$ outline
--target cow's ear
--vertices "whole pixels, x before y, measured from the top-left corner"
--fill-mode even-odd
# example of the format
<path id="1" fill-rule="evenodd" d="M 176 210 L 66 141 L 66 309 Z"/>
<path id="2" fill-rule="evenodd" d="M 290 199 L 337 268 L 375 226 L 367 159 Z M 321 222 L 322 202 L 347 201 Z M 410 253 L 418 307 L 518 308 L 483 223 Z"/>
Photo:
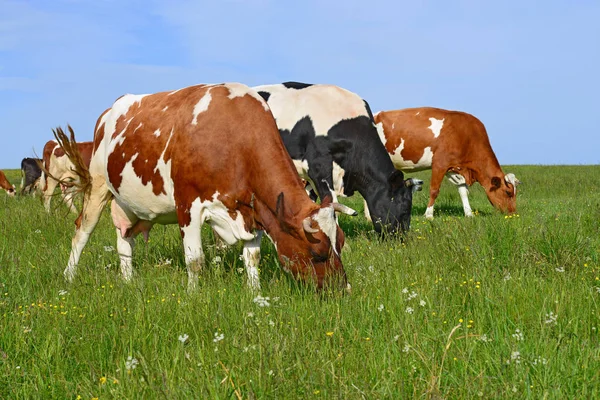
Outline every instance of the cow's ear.
<path id="1" fill-rule="evenodd" d="M 276 206 L 275 215 L 282 231 L 288 233 L 292 233 L 294 230 L 291 224 L 287 222 L 285 217 L 284 200 L 284 195 L 282 191 L 278 196 Z"/>
<path id="2" fill-rule="evenodd" d="M 492 187 L 491 190 L 495 190 L 500 188 L 501 186 L 502 180 L 498 177 L 494 177 L 491 179 L 491 183 Z"/>
<path id="3" fill-rule="evenodd" d="M 388 179 L 392 192 L 396 192 L 399 188 L 404 186 L 404 177 L 403 173 L 399 170 L 394 170 L 390 175 Z"/>

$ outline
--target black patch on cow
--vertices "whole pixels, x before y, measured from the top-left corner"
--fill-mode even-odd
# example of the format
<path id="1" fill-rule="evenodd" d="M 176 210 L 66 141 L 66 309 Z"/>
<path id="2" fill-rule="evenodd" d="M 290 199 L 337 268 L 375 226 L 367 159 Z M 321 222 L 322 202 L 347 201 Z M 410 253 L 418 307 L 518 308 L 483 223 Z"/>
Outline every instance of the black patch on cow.
<path id="1" fill-rule="evenodd" d="M 263 91 L 258 91 L 258 93 L 267 103 L 269 98 L 271 94 L 271 93 Z"/>
<path id="2" fill-rule="evenodd" d="M 299 160 L 304 160 L 308 145 L 316 138 L 315 130 L 311 118 L 307 116 L 299 120 L 294 126 L 291 131 L 287 130 L 281 130 L 279 131 L 285 146 L 292 159 Z"/>
<path id="3" fill-rule="evenodd" d="M 289 81 L 291 82 L 286 82 L 282 83 L 283 86 L 290 89 L 297 89 L 297 90 L 306 88 L 312 86 L 312 84 L 301 83 L 299 82 Z"/>

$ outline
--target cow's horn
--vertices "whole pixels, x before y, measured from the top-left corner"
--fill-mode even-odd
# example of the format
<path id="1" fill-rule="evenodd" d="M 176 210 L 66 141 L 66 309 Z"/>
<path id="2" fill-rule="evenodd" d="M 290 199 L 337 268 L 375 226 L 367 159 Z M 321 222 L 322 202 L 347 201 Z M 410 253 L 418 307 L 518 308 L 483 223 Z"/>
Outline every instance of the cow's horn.
<path id="1" fill-rule="evenodd" d="M 314 234 L 319 232 L 319 230 L 317 229 L 312 228 L 311 223 L 311 219 L 312 218 L 308 217 L 303 220 L 303 229 L 308 233 Z"/>
<path id="2" fill-rule="evenodd" d="M 508 183 L 510 183 L 516 186 L 517 185 L 521 183 L 522 182 L 518 179 L 516 177 L 513 173 L 509 173 L 505 175 L 505 181 Z"/>
<path id="3" fill-rule="evenodd" d="M 355 210 L 347 206 L 340 203 L 332 203 L 332 206 L 334 210 L 347 215 L 353 216 L 357 216 L 359 214 Z"/>

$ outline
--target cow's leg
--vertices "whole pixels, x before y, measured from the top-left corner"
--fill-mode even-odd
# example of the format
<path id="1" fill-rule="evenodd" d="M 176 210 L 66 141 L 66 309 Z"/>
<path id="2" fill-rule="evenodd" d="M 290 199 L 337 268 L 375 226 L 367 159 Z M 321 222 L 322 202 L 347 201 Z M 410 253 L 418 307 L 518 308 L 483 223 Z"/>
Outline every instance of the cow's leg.
<path id="1" fill-rule="evenodd" d="M 431 220 L 434 218 L 434 204 L 436 199 L 439 194 L 439 190 L 444 176 L 445 171 L 443 169 L 432 167 L 432 172 L 430 184 L 430 196 L 427 208 L 425 214 L 426 219 Z"/>
<path id="2" fill-rule="evenodd" d="M 74 190 L 68 189 L 62 194 L 63 203 L 64 202 L 72 213 L 77 213 L 77 209 L 74 205 L 74 200 L 76 193 Z"/>
<path id="3" fill-rule="evenodd" d="M 68 281 L 72 281 L 75 275 L 78 262 L 82 251 L 99 220 L 102 212 L 107 202 L 112 196 L 108 188 L 104 176 L 96 176 L 92 179 L 91 186 L 91 190 L 85 194 L 84 198 L 82 211 L 76 222 L 77 226 L 76 232 L 72 242 L 72 249 L 67 267 L 64 271 L 64 276 Z"/>
<path id="4" fill-rule="evenodd" d="M 372 222 L 372 218 L 371 218 L 369 209 L 366 200 L 362 200 L 364 201 L 364 215 L 366 219 L 370 222 Z"/>
<path id="5" fill-rule="evenodd" d="M 188 292 L 195 291 L 197 284 L 199 272 L 203 269 L 205 262 L 205 256 L 202 249 L 201 234 L 201 227 L 204 221 L 202 207 L 198 198 L 197 201 L 186 207 L 181 204 L 177 205 L 177 211 L 181 235 L 182 235 L 186 265 L 188 274 Z"/>
<path id="6" fill-rule="evenodd" d="M 130 281 L 133 274 L 132 257 L 136 234 L 131 234 L 130 229 L 134 226 L 138 219 L 134 214 L 125 210 L 113 199 L 111 203 L 111 215 L 116 228 L 117 242 L 117 250 L 119 255 L 121 272 L 125 281 Z"/>
<path id="7" fill-rule="evenodd" d="M 46 178 L 46 187 L 44 191 L 43 189 L 42 196 L 45 210 L 49 213 L 51 211 L 50 208 L 51 200 L 58 182 L 48 176 Z"/>
<path id="8" fill-rule="evenodd" d="M 255 238 L 252 240 L 244 242 L 243 256 L 244 262 L 248 277 L 248 284 L 252 290 L 260 290 L 260 284 L 258 268 L 260 260 L 260 248 L 263 231 L 258 231 Z"/>
<path id="9" fill-rule="evenodd" d="M 458 191 L 463 205 L 464 212 L 466 217 L 472 217 L 473 215 L 468 198 L 468 193 L 469 193 L 467 184 L 465 179 L 462 175 L 452 172 L 448 172 L 446 175 L 449 181 L 458 187 Z"/>

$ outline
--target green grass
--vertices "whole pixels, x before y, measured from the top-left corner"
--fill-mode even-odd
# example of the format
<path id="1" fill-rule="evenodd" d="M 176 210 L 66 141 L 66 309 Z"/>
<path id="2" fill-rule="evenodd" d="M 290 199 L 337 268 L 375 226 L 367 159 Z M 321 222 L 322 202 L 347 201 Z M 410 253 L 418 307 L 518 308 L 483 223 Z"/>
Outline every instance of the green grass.
<path id="1" fill-rule="evenodd" d="M 114 231 L 107 210 L 84 252 L 75 282 L 68 285 L 62 275 L 70 249 L 74 218 L 61 206 L 48 216 L 37 198 L 0 196 L 0 399 L 83 399 L 291 398 L 393 398 L 518 398 L 600 398 L 600 166 L 516 166 L 504 168 L 519 176 L 518 215 L 508 218 L 492 209 L 478 184 L 471 189 L 471 204 L 477 215 L 471 219 L 464 218 L 457 190 L 445 181 L 436 206 L 436 220 L 429 222 L 422 216 L 426 207 L 429 173 L 415 174 L 426 181 L 425 191 L 415 194 L 412 231 L 405 243 L 379 240 L 363 217 L 340 217 L 349 244 L 342 256 L 353 290 L 351 295 L 318 296 L 309 288 L 296 286 L 278 267 L 273 246 L 264 239 L 261 266 L 262 296 L 270 297 L 270 307 L 260 307 L 246 285 L 239 245 L 224 252 L 216 249 L 209 229 L 202 231 L 208 265 L 201 275 L 198 293 L 186 294 L 187 279 L 179 235 L 175 226 L 156 226 L 147 245 L 140 237 L 134 252 L 134 282 L 125 285 L 119 274 Z M 362 200 L 357 197 L 343 201 L 362 212 Z M 6 171 L 11 182 L 19 183 L 18 171 Z M 184 344 L 177 339 L 183 334 L 190 336 Z M 127 357 L 138 360 L 134 369 Z"/>

